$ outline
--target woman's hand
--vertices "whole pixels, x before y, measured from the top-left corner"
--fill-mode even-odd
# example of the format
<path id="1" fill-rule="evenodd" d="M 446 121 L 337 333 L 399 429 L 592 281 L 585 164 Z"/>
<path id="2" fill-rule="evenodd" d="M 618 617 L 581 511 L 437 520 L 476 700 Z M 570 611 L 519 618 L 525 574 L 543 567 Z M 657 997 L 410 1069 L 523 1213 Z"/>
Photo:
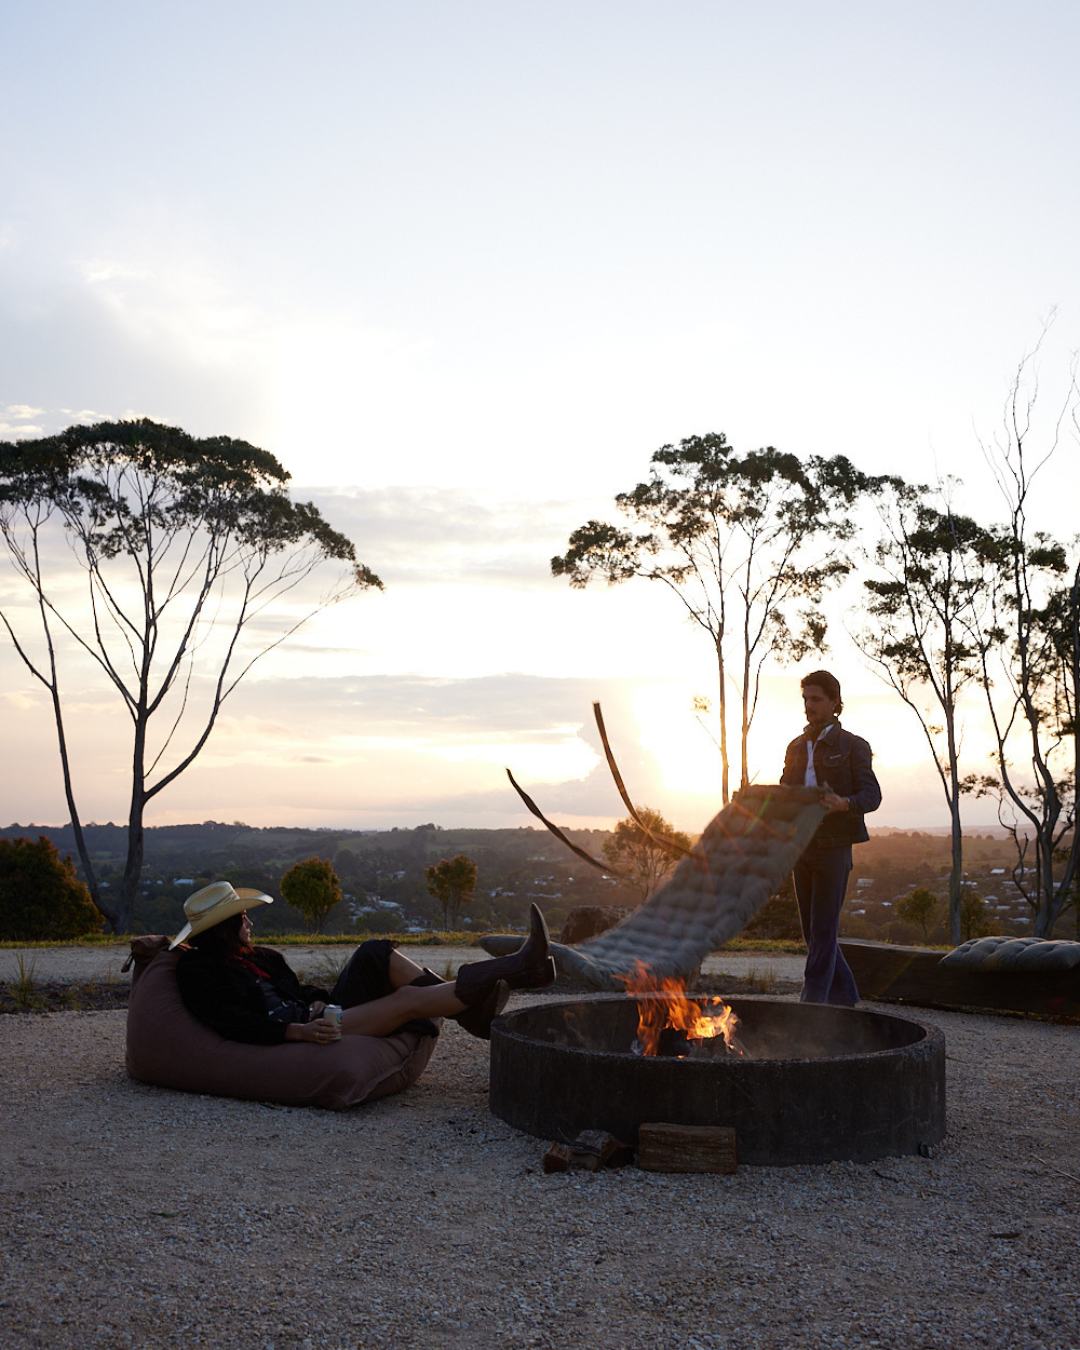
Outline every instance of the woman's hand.
<path id="1" fill-rule="evenodd" d="M 826 791 L 822 798 L 822 803 L 824 806 L 827 814 L 850 811 L 850 802 L 848 798 L 839 796 L 831 791 Z"/>
<path id="2" fill-rule="evenodd" d="M 341 1033 L 337 1025 L 328 1019 L 321 1018 L 305 1023 L 289 1023 L 286 1028 L 286 1041 L 301 1041 L 318 1044 L 328 1044 L 340 1039 Z"/>
<path id="3" fill-rule="evenodd" d="M 321 1016 L 327 1005 L 324 1001 L 318 1000 L 310 1004 L 308 1015 L 308 1022 L 312 1021 Z"/>

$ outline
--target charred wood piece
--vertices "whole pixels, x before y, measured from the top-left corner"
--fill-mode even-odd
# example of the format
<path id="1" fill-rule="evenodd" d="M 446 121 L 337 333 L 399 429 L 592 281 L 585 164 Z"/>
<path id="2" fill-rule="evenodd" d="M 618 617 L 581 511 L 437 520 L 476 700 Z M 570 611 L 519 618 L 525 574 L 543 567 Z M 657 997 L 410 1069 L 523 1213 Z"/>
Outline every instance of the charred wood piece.
<path id="1" fill-rule="evenodd" d="M 552 1144 L 543 1158 L 543 1170 L 547 1174 L 572 1170 L 599 1171 L 604 1168 L 615 1168 L 625 1166 L 633 1161 L 634 1153 L 632 1148 L 605 1131 L 588 1130 L 580 1132 L 571 1145 Z"/>

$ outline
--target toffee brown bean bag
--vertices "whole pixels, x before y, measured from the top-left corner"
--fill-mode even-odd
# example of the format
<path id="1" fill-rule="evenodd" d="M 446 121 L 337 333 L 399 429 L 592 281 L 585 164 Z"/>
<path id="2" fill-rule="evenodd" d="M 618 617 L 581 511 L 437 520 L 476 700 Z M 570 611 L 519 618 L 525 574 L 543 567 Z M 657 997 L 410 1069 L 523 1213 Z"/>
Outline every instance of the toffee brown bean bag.
<path id="1" fill-rule="evenodd" d="M 341 1110 L 403 1090 L 419 1078 L 435 1050 L 436 1038 L 406 1031 L 386 1038 L 349 1035 L 330 1045 L 290 1042 L 275 1046 L 251 1045 L 225 1039 L 188 1012 L 181 999 L 175 973 L 181 952 L 169 952 L 167 937 L 141 937 L 132 941 L 133 974 L 127 1024 L 126 1067 L 130 1076 L 140 1082 L 186 1091 L 288 1105 Z"/>

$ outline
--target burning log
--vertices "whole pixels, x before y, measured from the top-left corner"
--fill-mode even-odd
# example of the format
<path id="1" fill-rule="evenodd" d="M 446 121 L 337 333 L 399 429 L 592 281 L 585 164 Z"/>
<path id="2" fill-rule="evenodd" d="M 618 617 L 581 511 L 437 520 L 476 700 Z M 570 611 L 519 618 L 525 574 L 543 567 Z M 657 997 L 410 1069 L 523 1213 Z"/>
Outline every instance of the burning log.
<path id="1" fill-rule="evenodd" d="M 657 978 L 642 962 L 636 961 L 632 974 L 622 977 L 628 993 L 635 997 L 639 1014 L 638 1035 L 633 1047 L 634 1052 L 647 1056 L 712 1058 L 718 1046 L 725 1047 L 720 1053 L 744 1054 L 744 1050 L 736 1034 L 739 1020 L 730 1007 L 717 997 L 688 998 L 684 980 Z"/>
<path id="2" fill-rule="evenodd" d="M 645 1170 L 675 1173 L 710 1173 L 733 1174 L 737 1168 L 736 1132 L 734 1128 L 713 1126 L 693 1126 L 663 1123 L 644 1123 L 639 1128 L 638 1149 L 638 1166 Z"/>

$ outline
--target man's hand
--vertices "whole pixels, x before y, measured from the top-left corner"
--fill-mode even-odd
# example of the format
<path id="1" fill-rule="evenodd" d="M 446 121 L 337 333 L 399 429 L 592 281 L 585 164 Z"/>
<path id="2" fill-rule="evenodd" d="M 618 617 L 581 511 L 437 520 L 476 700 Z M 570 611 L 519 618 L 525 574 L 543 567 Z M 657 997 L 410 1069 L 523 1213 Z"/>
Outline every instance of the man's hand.
<path id="1" fill-rule="evenodd" d="M 830 791 L 826 791 L 822 798 L 822 803 L 824 806 L 827 814 L 850 811 L 850 803 L 849 799 L 840 796 Z"/>

